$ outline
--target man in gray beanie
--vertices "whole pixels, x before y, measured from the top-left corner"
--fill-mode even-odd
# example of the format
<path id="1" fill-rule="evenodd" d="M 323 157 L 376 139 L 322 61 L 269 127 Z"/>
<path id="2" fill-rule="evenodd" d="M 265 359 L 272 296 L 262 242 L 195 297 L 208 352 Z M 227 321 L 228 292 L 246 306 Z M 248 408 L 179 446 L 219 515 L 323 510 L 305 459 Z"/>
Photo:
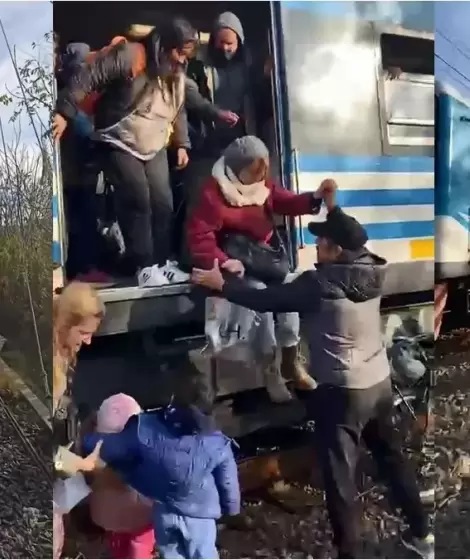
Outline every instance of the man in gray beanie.
<path id="1" fill-rule="evenodd" d="M 248 135 L 257 135 L 257 123 L 255 117 L 255 101 L 266 77 L 262 65 L 254 64 L 245 42 L 244 29 L 238 17 L 230 12 L 225 12 L 216 17 L 203 60 L 207 86 L 203 88 L 212 104 L 235 117 L 232 121 L 215 119 L 206 127 L 205 138 L 196 156 L 192 160 L 187 174 L 188 180 L 185 190 L 188 219 L 199 198 L 203 182 L 210 176 L 213 165 L 229 144 L 238 138 Z M 186 244 L 183 249 L 183 261 L 189 261 Z M 187 74 L 192 77 L 192 68 L 194 63 L 190 61 Z"/>
<path id="2" fill-rule="evenodd" d="M 217 155 L 236 138 L 247 134 L 254 133 L 252 118 L 252 98 L 250 90 L 250 79 L 249 74 L 251 65 L 245 45 L 244 31 L 240 21 L 237 16 L 230 12 L 225 12 L 216 19 L 209 42 L 208 49 L 207 71 L 210 90 L 215 104 L 238 115 L 240 120 L 233 126 L 222 123 L 216 123 L 209 139 L 212 149 L 216 151 Z"/>

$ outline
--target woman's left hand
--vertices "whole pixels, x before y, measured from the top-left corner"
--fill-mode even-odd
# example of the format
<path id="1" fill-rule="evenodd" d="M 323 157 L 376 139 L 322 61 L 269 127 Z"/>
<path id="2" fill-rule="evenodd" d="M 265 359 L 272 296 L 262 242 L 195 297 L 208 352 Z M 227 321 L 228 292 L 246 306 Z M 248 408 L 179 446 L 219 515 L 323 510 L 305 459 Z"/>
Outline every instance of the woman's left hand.
<path id="1" fill-rule="evenodd" d="M 220 270 L 219 264 L 217 258 L 214 262 L 214 267 L 210 270 L 206 270 L 195 268 L 192 271 L 191 277 L 191 281 L 196 284 L 200 285 L 215 291 L 222 291 L 225 281 Z"/>
<path id="2" fill-rule="evenodd" d="M 176 156 L 177 156 L 177 169 L 183 169 L 188 165 L 189 161 L 189 156 L 187 150 L 184 148 L 178 148 Z"/>

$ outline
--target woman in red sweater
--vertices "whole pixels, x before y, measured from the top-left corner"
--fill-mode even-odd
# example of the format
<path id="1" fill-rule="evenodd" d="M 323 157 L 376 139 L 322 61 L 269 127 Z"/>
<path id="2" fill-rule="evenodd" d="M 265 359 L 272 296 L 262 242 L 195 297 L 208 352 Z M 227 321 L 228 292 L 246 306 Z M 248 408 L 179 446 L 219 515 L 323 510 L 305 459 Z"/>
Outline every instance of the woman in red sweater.
<path id="1" fill-rule="evenodd" d="M 253 136 L 246 136 L 233 141 L 214 165 L 211 176 L 203 186 L 199 201 L 189 217 L 187 233 L 187 241 L 193 265 L 202 268 L 211 269 L 216 258 L 221 268 L 234 274 L 244 275 L 244 265 L 225 254 L 220 245 L 221 236 L 227 232 L 242 234 L 259 243 L 269 243 L 273 234 L 273 226 L 269 213 L 286 216 L 310 215 L 319 213 L 321 202 L 321 193 L 305 193 L 296 195 L 274 184 L 269 177 L 269 151 L 261 140 Z M 266 332 L 262 334 L 264 342 L 260 358 L 267 390 L 272 400 L 279 402 L 290 400 L 292 396 L 285 386 L 285 379 L 293 380 L 297 388 L 307 390 L 314 389 L 315 383 L 298 359 L 299 331 L 299 317 L 297 313 L 279 314 L 277 318 L 277 328 L 272 314 L 268 312 L 264 318 Z M 277 368 L 276 349 L 279 345 L 282 349 L 281 369 Z M 265 286 L 254 278 L 251 283 L 260 287 Z"/>

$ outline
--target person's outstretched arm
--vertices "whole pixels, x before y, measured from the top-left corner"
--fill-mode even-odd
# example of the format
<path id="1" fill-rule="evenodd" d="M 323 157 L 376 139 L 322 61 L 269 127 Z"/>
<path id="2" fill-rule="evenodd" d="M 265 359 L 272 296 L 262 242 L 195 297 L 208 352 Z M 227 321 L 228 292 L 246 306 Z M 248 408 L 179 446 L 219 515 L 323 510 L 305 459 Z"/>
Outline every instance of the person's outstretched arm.
<path id="1" fill-rule="evenodd" d="M 185 78 L 185 103 L 187 109 L 196 112 L 203 118 L 215 119 L 219 117 L 220 110 L 217 106 L 207 99 L 201 94 L 195 81 L 188 77 Z"/>
<path id="2" fill-rule="evenodd" d="M 221 295 L 231 302 L 261 313 L 266 312 L 282 313 L 293 312 L 314 312 L 318 307 L 320 293 L 315 271 L 309 271 L 303 273 L 290 283 L 269 286 L 261 289 L 251 287 L 243 278 L 233 277 L 224 283 Z"/>
<path id="3" fill-rule="evenodd" d="M 215 291 L 232 303 L 260 312 L 313 312 L 317 310 L 321 293 L 316 272 L 312 270 L 303 273 L 291 282 L 269 286 L 261 289 L 250 286 L 243 278 L 232 276 L 224 277 L 219 267 L 219 262 L 215 261 L 214 266 L 211 270 L 193 269 L 192 278 L 193 282 Z"/>

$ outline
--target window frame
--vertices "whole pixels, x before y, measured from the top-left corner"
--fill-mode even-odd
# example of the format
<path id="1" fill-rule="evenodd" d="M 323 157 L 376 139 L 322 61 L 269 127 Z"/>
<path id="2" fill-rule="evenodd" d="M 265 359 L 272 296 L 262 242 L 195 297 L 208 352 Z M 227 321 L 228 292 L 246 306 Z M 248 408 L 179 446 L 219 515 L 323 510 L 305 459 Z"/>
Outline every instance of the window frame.
<path id="1" fill-rule="evenodd" d="M 414 137 L 390 137 L 389 126 L 416 126 L 422 129 L 435 129 L 435 120 L 424 122 L 420 119 L 388 119 L 386 83 L 387 80 L 383 63 L 381 43 L 381 36 L 385 34 L 401 36 L 434 41 L 434 34 L 427 32 L 421 32 L 407 29 L 400 26 L 385 25 L 378 23 L 373 23 L 376 34 L 376 61 L 377 95 L 381 138 L 383 154 L 392 156 L 401 155 L 430 155 L 434 152 L 435 140 L 435 131 L 432 136 Z M 415 82 L 425 84 L 434 84 L 434 75 L 403 73 L 405 77 L 409 77 L 408 82 Z"/>

